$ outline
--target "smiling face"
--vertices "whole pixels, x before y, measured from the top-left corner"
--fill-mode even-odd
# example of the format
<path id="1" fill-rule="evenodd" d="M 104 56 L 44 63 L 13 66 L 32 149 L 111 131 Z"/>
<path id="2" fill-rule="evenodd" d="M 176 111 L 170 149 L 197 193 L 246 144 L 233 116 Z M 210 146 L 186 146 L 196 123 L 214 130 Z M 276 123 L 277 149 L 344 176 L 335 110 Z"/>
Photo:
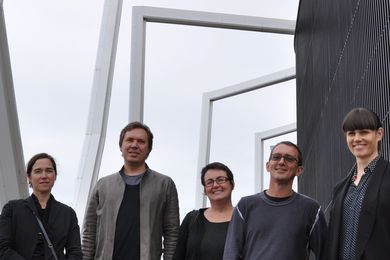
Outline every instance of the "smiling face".
<path id="1" fill-rule="evenodd" d="M 217 169 L 208 169 L 204 176 L 204 184 L 205 182 L 204 190 L 210 201 L 210 202 L 214 202 L 220 200 L 229 200 L 229 202 L 231 198 L 231 194 L 234 186 L 233 185 L 229 179 L 225 171 Z"/>
<path id="2" fill-rule="evenodd" d="M 148 140 L 148 136 L 145 130 L 141 128 L 135 128 L 125 133 L 122 144 L 120 149 L 122 153 L 125 163 L 130 165 L 137 166 L 144 164 L 147 157 L 149 153 Z"/>
<path id="3" fill-rule="evenodd" d="M 269 160 L 266 164 L 266 168 L 270 175 L 270 183 L 275 182 L 279 184 L 287 184 L 292 185 L 293 180 L 295 176 L 299 176 L 303 171 L 303 167 L 298 165 L 298 152 L 295 147 L 283 144 L 278 144 L 273 150 Z"/>
<path id="4" fill-rule="evenodd" d="M 348 147 L 350 151 L 357 159 L 370 161 L 379 155 L 378 150 L 378 144 L 383 136 L 383 128 L 379 128 L 378 130 L 373 130 L 367 129 L 347 131 L 346 134 L 346 139 Z"/>
<path id="5" fill-rule="evenodd" d="M 31 174 L 28 177 L 29 181 L 31 184 L 33 191 L 34 194 L 43 194 L 50 193 L 56 179 L 56 173 L 53 166 L 52 162 L 47 158 L 42 158 L 44 159 L 37 159 L 32 168 Z"/>

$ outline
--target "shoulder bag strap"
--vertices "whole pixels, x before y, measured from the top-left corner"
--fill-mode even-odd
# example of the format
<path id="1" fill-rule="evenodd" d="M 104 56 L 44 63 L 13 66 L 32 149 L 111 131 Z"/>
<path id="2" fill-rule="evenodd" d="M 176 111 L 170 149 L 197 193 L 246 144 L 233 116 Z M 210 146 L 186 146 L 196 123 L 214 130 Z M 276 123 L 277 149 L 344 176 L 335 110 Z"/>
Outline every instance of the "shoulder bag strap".
<path id="1" fill-rule="evenodd" d="M 41 221 L 37 215 L 36 214 L 34 210 L 33 213 L 36 218 L 41 229 L 43 233 L 49 248 L 50 249 L 55 260 L 58 260 L 58 258 L 53 247 L 53 245 L 50 240 L 48 235 Z"/>

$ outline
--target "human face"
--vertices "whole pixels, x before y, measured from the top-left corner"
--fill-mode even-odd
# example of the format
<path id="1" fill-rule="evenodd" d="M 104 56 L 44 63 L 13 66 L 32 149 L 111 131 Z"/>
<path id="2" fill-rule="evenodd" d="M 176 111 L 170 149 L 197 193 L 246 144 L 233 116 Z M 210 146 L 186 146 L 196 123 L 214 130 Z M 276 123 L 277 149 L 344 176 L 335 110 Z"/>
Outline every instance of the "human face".
<path id="1" fill-rule="evenodd" d="M 34 194 L 41 193 L 39 194 L 50 193 L 56 179 L 56 173 L 54 169 L 51 161 L 47 158 L 42 158 L 44 159 L 38 159 L 33 166 L 32 169 L 30 176 L 28 176 L 29 181 L 31 184 L 33 191 Z"/>
<path id="2" fill-rule="evenodd" d="M 131 165 L 139 165 L 144 163 L 147 157 L 149 152 L 148 141 L 148 137 L 147 133 L 144 129 L 140 128 L 136 128 L 126 132 L 120 149 L 125 162 Z"/>
<path id="3" fill-rule="evenodd" d="M 211 186 L 206 186 L 204 187 L 205 193 L 208 197 L 211 203 L 212 202 L 222 200 L 231 199 L 231 195 L 233 188 L 233 186 L 229 179 L 227 179 L 227 181 L 223 183 L 219 184 L 215 181 L 213 183 Z M 210 169 L 205 173 L 204 178 L 204 182 L 207 183 L 209 179 L 210 180 L 216 180 L 217 178 L 222 177 L 228 178 L 226 172 L 222 170 L 216 169 Z"/>
<path id="4" fill-rule="evenodd" d="M 379 128 L 378 130 L 373 130 L 367 129 L 348 131 L 346 133 L 346 139 L 348 147 L 351 153 L 358 159 L 371 160 L 375 158 L 378 154 L 378 142 L 382 139 L 383 135 L 383 128 Z"/>
<path id="5" fill-rule="evenodd" d="M 281 184 L 292 184 L 293 180 L 295 176 L 299 176 L 303 171 L 303 167 L 298 165 L 298 152 L 295 147 L 283 144 L 278 144 L 274 149 L 271 156 L 271 159 L 267 162 L 266 167 L 267 170 L 270 174 L 270 179 L 271 183 L 274 182 Z M 290 158 L 294 158 L 296 160 L 286 161 L 285 157 Z M 280 160 L 273 160 L 272 157 L 280 158 Z"/>

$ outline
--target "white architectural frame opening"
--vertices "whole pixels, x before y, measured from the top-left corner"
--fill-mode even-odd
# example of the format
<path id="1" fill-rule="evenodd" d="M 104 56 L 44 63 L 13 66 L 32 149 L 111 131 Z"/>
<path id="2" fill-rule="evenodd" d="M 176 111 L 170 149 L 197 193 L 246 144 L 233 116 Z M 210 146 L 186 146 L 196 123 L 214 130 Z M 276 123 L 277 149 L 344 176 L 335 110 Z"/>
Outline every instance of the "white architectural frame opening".
<path id="1" fill-rule="evenodd" d="M 297 127 L 295 122 L 291 124 L 261 132 L 255 134 L 255 188 L 254 186 L 256 192 L 260 192 L 264 190 L 264 185 L 263 181 L 264 177 L 264 167 L 263 167 L 265 163 L 264 158 L 264 142 L 269 139 L 284 135 L 290 133 L 295 132 Z"/>
<path id="2" fill-rule="evenodd" d="M 129 121 L 143 121 L 144 97 L 145 53 L 146 26 L 147 22 L 175 24 L 239 30 L 295 35 L 295 21 L 279 19 L 263 18 L 257 17 L 204 12 L 162 8 L 137 6 L 132 8 L 132 24 L 131 45 Z M 97 181 L 103 149 L 109 104 L 109 97 L 111 90 L 113 67 L 113 62 L 115 58 L 116 45 L 118 37 L 117 32 L 119 27 L 120 13 L 122 0 L 111 1 L 107 0 L 105 6 L 97 58 L 104 57 L 97 60 L 96 68 L 107 68 L 104 75 L 106 86 L 95 87 L 95 80 L 94 83 L 88 123 L 87 136 L 84 144 L 77 183 L 78 191 L 76 195 L 76 211 L 82 215 L 91 189 Z M 208 147 L 200 152 L 199 158 L 205 158 L 198 161 L 198 168 L 208 160 L 208 154 L 202 152 L 209 149 Z M 101 71 L 96 69 L 94 80 L 101 75 Z M 290 76 L 295 77 L 295 71 L 289 70 Z M 100 117 L 94 117 L 94 113 L 101 113 Z M 201 201 L 196 193 L 197 205 Z M 110 44 L 101 44 L 110 39 Z M 102 93 L 106 93 L 105 99 L 101 97 Z"/>
<path id="3" fill-rule="evenodd" d="M 75 208 L 79 217 L 83 215 L 85 207 L 91 188 L 95 185 L 98 178 L 105 140 L 111 94 L 112 83 L 122 7 L 123 0 L 105 0 L 102 22 L 90 103 L 87 127 L 76 185 Z M 143 121 L 145 58 L 145 38 L 147 22 L 187 25 L 238 30 L 294 35 L 295 31 L 295 21 L 247 16 L 150 7 L 133 7 L 132 20 L 131 55 L 129 121 Z M 0 140 L 8 140 L 6 145 L 0 145 L 0 153 L 6 162 L 0 160 L 0 176 L 8 186 L 0 186 L 0 194 L 8 194 L 9 186 L 16 192 L 11 196 L 20 197 L 27 195 L 26 181 L 22 176 L 24 169 L 23 155 L 15 103 L 5 29 L 3 10 L 1 1 L 0 16 L 0 33 L 3 35 L 0 48 L 0 54 L 4 59 L 4 70 L 0 71 L 0 80 L 5 84 L 0 84 L 0 100 L 7 100 L 11 102 L 0 102 L 5 106 L 0 106 L 0 120 L 5 123 L 1 125 L 6 131 L 0 131 Z M 199 154 L 198 168 L 208 161 L 211 116 L 205 122 L 202 118 L 202 127 Z M 264 85 L 270 85 L 290 79 L 295 78 L 295 68 L 290 69 L 263 77 L 260 81 L 274 77 L 272 82 Z M 236 90 L 237 86 L 228 87 L 234 94 L 219 94 L 227 90 L 225 89 L 207 95 L 217 94 L 221 97 L 209 99 L 207 107 L 211 108 L 213 101 L 227 97 L 244 93 L 248 91 Z M 13 161 L 12 170 L 7 170 L 3 166 Z M 242 84 L 246 86 L 250 81 Z M 206 112 L 202 108 L 202 115 Z M 197 199 L 198 206 L 201 200 Z M 210 115 L 210 110 L 206 111 Z"/>

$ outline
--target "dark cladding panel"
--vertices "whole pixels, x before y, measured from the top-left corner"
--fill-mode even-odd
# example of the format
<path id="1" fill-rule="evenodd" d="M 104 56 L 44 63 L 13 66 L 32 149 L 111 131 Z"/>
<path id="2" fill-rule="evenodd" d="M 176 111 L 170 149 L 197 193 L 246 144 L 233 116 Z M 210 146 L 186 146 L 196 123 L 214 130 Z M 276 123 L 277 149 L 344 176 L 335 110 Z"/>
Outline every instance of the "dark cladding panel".
<path id="1" fill-rule="evenodd" d="M 332 187 L 349 172 L 355 160 L 348 150 L 344 135 L 341 130 L 341 123 L 346 113 L 354 107 L 363 106 L 371 109 L 377 113 L 383 121 L 385 132 L 385 137 L 382 143 L 383 156 L 390 160 L 390 90 L 390 55 L 389 51 L 390 41 L 390 5 L 388 0 L 352 0 L 348 1 L 330 0 L 325 1 L 313 0 L 300 0 L 295 39 L 297 81 L 297 138 L 304 155 L 305 173 L 299 178 L 299 191 L 315 198 L 325 207 L 330 200 Z"/>

